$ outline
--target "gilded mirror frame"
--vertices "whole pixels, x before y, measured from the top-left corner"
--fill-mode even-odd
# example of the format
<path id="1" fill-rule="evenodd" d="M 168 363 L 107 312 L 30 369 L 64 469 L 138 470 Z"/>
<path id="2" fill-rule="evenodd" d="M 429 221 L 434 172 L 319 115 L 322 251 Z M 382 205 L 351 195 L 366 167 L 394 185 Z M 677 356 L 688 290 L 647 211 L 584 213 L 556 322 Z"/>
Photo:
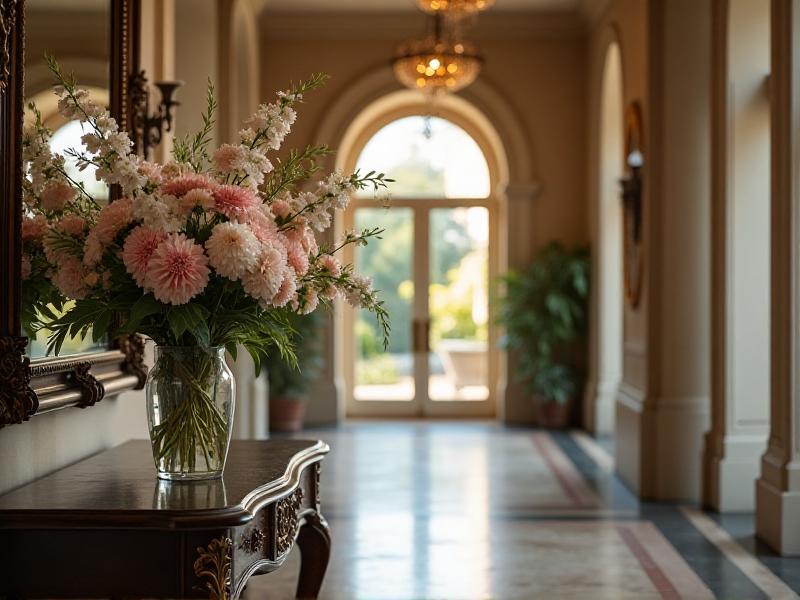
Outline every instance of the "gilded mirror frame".
<path id="1" fill-rule="evenodd" d="M 25 421 L 34 415 L 72 406 L 84 408 L 129 389 L 142 389 L 146 376 L 143 339 L 133 336 L 116 341 L 105 351 L 62 357 L 51 357 L 31 360 L 25 355 L 28 339 L 22 335 L 20 314 L 21 288 L 22 157 L 21 146 L 24 105 L 24 0 L 0 0 L 0 427 Z M 110 111 L 124 130 L 131 130 L 133 107 L 128 83 L 139 68 L 140 0 L 112 0 L 110 4 Z"/>

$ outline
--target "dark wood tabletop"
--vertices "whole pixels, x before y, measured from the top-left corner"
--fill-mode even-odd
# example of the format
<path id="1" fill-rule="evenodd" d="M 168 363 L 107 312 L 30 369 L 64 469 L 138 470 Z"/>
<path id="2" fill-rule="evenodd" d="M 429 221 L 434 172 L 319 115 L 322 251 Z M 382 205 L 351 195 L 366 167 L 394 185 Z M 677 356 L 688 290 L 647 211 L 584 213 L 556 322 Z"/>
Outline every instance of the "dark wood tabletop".
<path id="1" fill-rule="evenodd" d="M 0 597 L 61 598 L 133 597 L 237 599 L 250 575 L 279 569 L 296 540 L 303 554 L 298 597 L 316 597 L 329 559 L 330 537 L 320 510 L 319 482 L 320 464 L 329 449 L 325 442 L 304 440 L 232 441 L 222 479 L 185 482 L 157 480 L 149 441 L 129 441 L 0 496 Z"/>

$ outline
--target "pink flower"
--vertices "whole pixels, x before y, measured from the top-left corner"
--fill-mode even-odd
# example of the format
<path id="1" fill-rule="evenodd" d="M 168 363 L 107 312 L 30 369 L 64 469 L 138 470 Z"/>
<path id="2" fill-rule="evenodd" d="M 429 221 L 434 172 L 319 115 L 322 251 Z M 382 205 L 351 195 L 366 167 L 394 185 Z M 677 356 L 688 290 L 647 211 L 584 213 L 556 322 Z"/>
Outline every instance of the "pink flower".
<path id="1" fill-rule="evenodd" d="M 96 271 L 91 271 L 84 276 L 83 281 L 85 285 L 91 288 L 96 286 L 100 281 L 100 276 Z"/>
<path id="2" fill-rule="evenodd" d="M 290 269 L 285 269 L 284 276 L 280 288 L 272 300 L 272 305 L 277 308 L 285 307 L 295 295 L 297 288 L 297 281 L 294 272 Z"/>
<path id="3" fill-rule="evenodd" d="M 162 185 L 161 190 L 163 194 L 171 195 L 179 197 L 194 189 L 202 189 L 213 190 L 215 186 L 214 182 L 206 176 L 197 174 L 190 174 L 177 177 Z"/>
<path id="4" fill-rule="evenodd" d="M 21 276 L 23 280 L 27 280 L 30 278 L 32 270 L 32 264 L 30 256 L 26 253 L 23 253 L 21 259 Z"/>
<path id="5" fill-rule="evenodd" d="M 123 247 L 122 258 L 126 268 L 140 287 L 144 287 L 149 262 L 158 245 L 167 237 L 166 233 L 143 226 L 137 226 L 127 237 Z"/>
<path id="6" fill-rule="evenodd" d="M 233 185 L 219 185 L 212 191 L 215 199 L 216 210 L 233 220 L 241 220 L 245 217 L 249 210 L 257 207 L 261 202 L 259 197 L 251 188 L 245 188 Z"/>
<path id="7" fill-rule="evenodd" d="M 111 244 L 116 236 L 118 232 L 134 221 L 134 213 L 132 203 L 130 199 L 124 198 L 115 201 L 107 205 L 99 212 L 96 225 L 93 231 L 97 236 L 100 242 L 104 244 Z"/>
<path id="8" fill-rule="evenodd" d="M 316 254 L 319 249 L 314 232 L 310 229 L 306 228 L 304 231 L 303 239 L 301 241 L 306 252 L 310 254 Z"/>
<path id="9" fill-rule="evenodd" d="M 214 198 L 210 190 L 202 188 L 196 188 L 189 191 L 179 199 L 178 204 L 179 212 L 184 215 L 188 215 L 197 205 L 204 210 L 209 210 L 215 206 Z"/>
<path id="10" fill-rule="evenodd" d="M 320 296 L 327 300 L 332 301 L 336 299 L 340 296 L 340 291 L 333 284 L 329 284 L 320 292 Z"/>
<path id="11" fill-rule="evenodd" d="M 48 211 L 61 211 L 69 201 L 73 201 L 77 194 L 75 189 L 70 184 L 63 180 L 56 180 L 48 183 L 42 191 L 40 197 L 44 209 Z"/>
<path id="12" fill-rule="evenodd" d="M 53 283 L 63 295 L 73 299 L 82 299 L 86 296 L 87 290 L 83 280 L 86 275 L 86 271 L 81 263 L 77 258 L 72 257 L 68 257 L 63 260 L 55 271 L 52 279 Z"/>
<path id="13" fill-rule="evenodd" d="M 95 266 L 101 261 L 105 250 L 105 245 L 100 240 L 96 230 L 89 231 L 89 233 L 84 243 L 84 251 L 83 264 L 87 266 Z"/>
<path id="14" fill-rule="evenodd" d="M 274 244 L 278 239 L 278 227 L 272 218 L 265 212 L 261 210 L 249 210 L 244 217 L 243 220 L 250 228 L 260 243 L 265 244 Z"/>
<path id="15" fill-rule="evenodd" d="M 274 215 L 279 218 L 285 218 L 291 215 L 292 211 L 291 207 L 287 201 L 281 200 L 275 200 L 269 205 Z"/>
<path id="16" fill-rule="evenodd" d="M 282 284 L 287 266 L 285 253 L 276 246 L 265 245 L 255 267 L 243 275 L 241 280 L 245 292 L 260 302 L 263 307 L 269 306 Z"/>
<path id="17" fill-rule="evenodd" d="M 58 229 L 69 235 L 75 236 L 79 236 L 83 233 L 86 223 L 82 217 L 74 214 L 67 214 L 57 224 Z"/>
<path id="18" fill-rule="evenodd" d="M 203 252 L 203 248 L 183 234 L 171 234 L 158 245 L 149 261 L 145 282 L 145 287 L 153 290 L 154 296 L 162 302 L 175 305 L 184 304 L 203 291 L 208 283 L 209 279 L 208 259 Z"/>
<path id="19" fill-rule="evenodd" d="M 338 277 L 341 272 L 341 265 L 339 261 L 334 256 L 326 254 L 319 258 L 319 262 L 322 268 L 329 272 L 333 277 Z"/>
<path id="20" fill-rule="evenodd" d="M 309 259 L 308 255 L 303 248 L 302 244 L 298 241 L 286 238 L 284 243 L 287 253 L 287 260 L 290 267 L 294 270 L 298 277 L 301 277 L 307 273 L 309 268 Z"/>
<path id="21" fill-rule="evenodd" d="M 21 228 L 21 236 L 23 241 L 41 241 L 44 237 L 48 230 L 48 226 L 47 219 L 42 215 L 37 215 L 32 218 L 25 218 L 22 223 Z"/>
<path id="22" fill-rule="evenodd" d="M 242 147 L 239 145 L 227 144 L 223 144 L 214 152 L 213 161 L 217 169 L 223 173 L 231 173 L 237 170 L 241 164 L 243 157 Z"/>
<path id="23" fill-rule="evenodd" d="M 299 303 L 299 314 L 306 315 L 316 310 L 319 304 L 319 299 L 317 291 L 315 289 L 308 287 L 303 293 Z"/>
<path id="24" fill-rule="evenodd" d="M 162 166 L 156 163 L 145 161 L 140 161 L 138 168 L 139 173 L 145 176 L 151 182 L 158 184 L 162 182 Z"/>

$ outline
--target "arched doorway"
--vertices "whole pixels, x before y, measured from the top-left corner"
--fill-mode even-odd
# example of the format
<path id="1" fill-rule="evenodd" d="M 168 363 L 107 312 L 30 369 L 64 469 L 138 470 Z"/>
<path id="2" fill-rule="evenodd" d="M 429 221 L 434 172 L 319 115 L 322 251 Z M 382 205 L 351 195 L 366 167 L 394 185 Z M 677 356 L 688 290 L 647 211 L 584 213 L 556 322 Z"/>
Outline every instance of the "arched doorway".
<path id="1" fill-rule="evenodd" d="M 618 43 L 613 41 L 608 45 L 605 56 L 602 79 L 599 129 L 597 195 L 597 229 L 595 255 L 595 342 L 594 347 L 595 375 L 589 389 L 592 396 L 587 399 L 587 425 L 596 433 L 606 434 L 613 432 L 616 394 L 622 375 L 623 318 L 622 213 L 619 191 L 619 180 L 624 172 L 624 106 L 621 55 Z"/>
<path id="2" fill-rule="evenodd" d="M 389 348 L 385 353 L 378 345 L 378 334 L 369 316 L 346 310 L 342 320 L 342 344 L 347 414 L 351 416 L 494 416 L 498 366 L 496 339 L 489 302 L 491 282 L 499 270 L 499 250 L 497 242 L 498 198 L 493 192 L 497 180 L 475 128 L 454 114 L 429 115 L 418 105 L 387 113 L 369 123 L 348 153 L 344 170 L 364 169 L 384 171 L 397 181 L 391 185 L 391 207 L 388 211 L 370 194 L 355 197 L 342 222 L 345 229 L 384 228 L 386 233 L 369 247 L 356 249 L 353 258 L 358 270 L 372 277 L 390 309 L 393 330 Z"/>

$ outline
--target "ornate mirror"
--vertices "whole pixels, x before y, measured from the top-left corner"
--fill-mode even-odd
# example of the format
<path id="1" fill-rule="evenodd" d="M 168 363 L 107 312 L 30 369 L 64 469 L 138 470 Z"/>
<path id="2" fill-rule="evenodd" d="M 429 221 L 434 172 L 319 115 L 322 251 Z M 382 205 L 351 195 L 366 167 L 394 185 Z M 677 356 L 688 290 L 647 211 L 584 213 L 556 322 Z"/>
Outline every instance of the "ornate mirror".
<path id="1" fill-rule="evenodd" d="M 640 300 L 643 275 L 643 253 L 642 176 L 642 168 L 644 163 L 643 148 L 643 134 L 641 108 L 639 102 L 632 102 L 627 108 L 625 118 L 625 176 L 621 179 L 624 220 L 623 230 L 624 240 L 623 248 L 624 256 L 624 279 L 626 299 L 630 307 L 637 307 Z"/>
<path id="2" fill-rule="evenodd" d="M 46 66 L 45 53 L 56 58 L 66 73 L 73 73 L 80 85 L 88 89 L 96 101 L 105 104 L 124 129 L 131 128 L 128 82 L 138 67 L 139 0 L 0 0 L 0 63 L 5 67 L 0 74 L 0 213 L 2 228 L 0 251 L 2 257 L 0 315 L 0 426 L 22 422 L 35 414 L 71 406 L 88 407 L 105 397 L 143 386 L 145 373 L 142 361 L 143 342 L 136 338 L 117 340 L 68 339 L 57 356 L 47 355 L 47 331 L 31 332 L 26 326 L 31 294 L 35 293 L 35 282 L 29 279 L 24 257 L 26 210 L 22 203 L 22 172 L 21 147 L 22 128 L 33 116 L 25 107 L 30 101 L 37 105 L 44 125 L 53 132 L 50 148 L 62 153 L 65 148 L 81 147 L 81 123 L 67 120 L 58 113 L 56 96 L 52 93 L 53 77 Z M 113 198 L 117 191 L 98 184 L 91 169 L 80 171 L 68 161 L 66 167 L 71 177 L 83 182 L 98 197 Z"/>

